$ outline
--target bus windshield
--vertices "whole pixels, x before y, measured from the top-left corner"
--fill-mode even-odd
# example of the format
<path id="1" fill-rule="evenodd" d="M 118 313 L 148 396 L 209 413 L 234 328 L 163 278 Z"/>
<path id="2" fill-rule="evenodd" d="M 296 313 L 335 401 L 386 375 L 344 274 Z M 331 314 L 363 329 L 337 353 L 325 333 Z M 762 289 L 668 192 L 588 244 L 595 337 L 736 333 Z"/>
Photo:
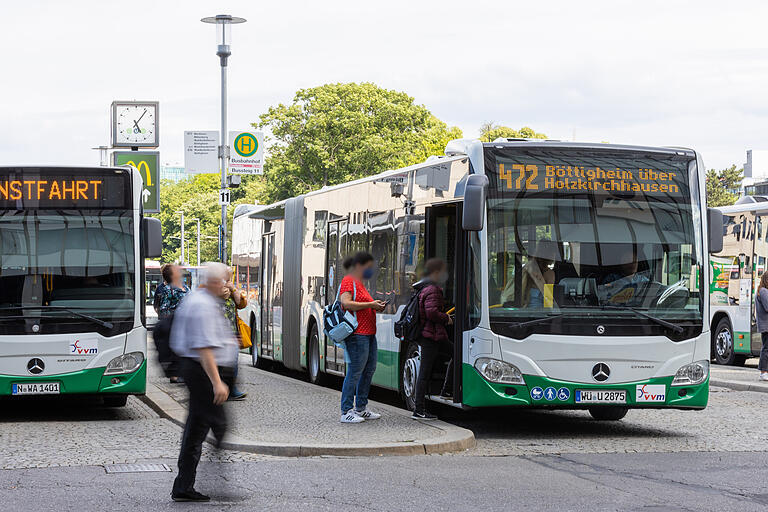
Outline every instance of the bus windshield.
<path id="1" fill-rule="evenodd" d="M 664 335 L 676 340 L 687 339 L 701 332 L 703 260 L 700 220 L 701 209 L 695 159 L 691 153 L 648 153 L 612 150 L 550 149 L 486 147 L 485 164 L 490 183 L 488 198 L 488 240 L 490 317 L 492 328 L 500 334 L 522 339 L 533 333 L 629 336 Z"/>
<path id="2" fill-rule="evenodd" d="M 134 225 L 131 210 L 17 210 L 0 212 L 0 334 L 47 334 L 97 331 L 106 336 L 128 331 L 133 325 L 135 305 Z"/>

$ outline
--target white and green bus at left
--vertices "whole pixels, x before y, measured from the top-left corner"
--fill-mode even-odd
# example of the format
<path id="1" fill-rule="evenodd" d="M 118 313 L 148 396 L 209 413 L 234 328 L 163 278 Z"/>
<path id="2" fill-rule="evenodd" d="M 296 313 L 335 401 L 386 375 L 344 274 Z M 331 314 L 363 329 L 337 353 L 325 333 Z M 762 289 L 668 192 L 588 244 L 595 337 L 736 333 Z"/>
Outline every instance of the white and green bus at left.
<path id="1" fill-rule="evenodd" d="M 107 405 L 124 406 L 128 395 L 145 393 L 146 386 L 146 336 L 144 301 L 144 258 L 159 256 L 161 241 L 159 220 L 143 217 L 142 178 L 135 168 L 0 167 L 0 396 L 49 395 L 102 395 Z"/>

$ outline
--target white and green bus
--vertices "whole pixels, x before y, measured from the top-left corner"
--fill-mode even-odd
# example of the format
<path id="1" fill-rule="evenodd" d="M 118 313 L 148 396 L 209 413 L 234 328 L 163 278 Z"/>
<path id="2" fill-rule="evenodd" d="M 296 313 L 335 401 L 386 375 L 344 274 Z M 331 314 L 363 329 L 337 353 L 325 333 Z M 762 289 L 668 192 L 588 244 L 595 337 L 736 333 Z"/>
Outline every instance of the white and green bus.
<path id="1" fill-rule="evenodd" d="M 621 419 L 631 407 L 703 409 L 708 401 L 710 347 L 707 260 L 710 247 L 719 251 L 722 240 L 719 212 L 705 210 L 703 164 L 695 151 L 684 149 L 503 139 L 490 143 L 460 139 L 447 144 L 444 156 L 430 158 L 423 163 L 313 192 L 271 205 L 240 208 L 235 217 L 233 262 L 257 298 L 241 315 L 252 325 L 254 365 L 266 365 L 275 360 L 292 369 L 307 371 L 311 381 L 345 373 L 344 354 L 321 333 L 323 307 L 334 299 L 343 271 L 340 263 L 346 255 L 365 249 L 376 257 L 377 273 L 366 285 L 375 299 L 391 300 L 383 313 L 377 315 L 378 363 L 373 384 L 400 392 L 410 408 L 419 362 L 419 346 L 396 338 L 392 326 L 410 296 L 426 259 L 444 258 L 452 272 L 445 291 L 449 308 L 456 310 L 451 346 L 432 376 L 431 399 L 458 407 L 510 406 L 588 409 L 596 419 Z M 436 396 L 448 367 L 453 371 L 453 396 L 449 401 Z"/>
<path id="2" fill-rule="evenodd" d="M 731 365 L 743 365 L 746 358 L 759 355 L 762 345 L 760 334 L 757 330 L 754 312 L 754 296 L 761 277 L 766 270 L 768 258 L 768 203 L 760 196 L 759 200 L 718 208 L 723 213 L 724 227 L 723 250 L 711 256 L 710 310 L 713 360 L 718 364 Z"/>
<path id="3" fill-rule="evenodd" d="M 51 395 L 101 395 L 108 406 L 124 405 L 129 394 L 144 394 L 146 387 L 146 336 L 144 301 L 144 258 L 159 256 L 161 245 L 160 224 L 157 219 L 144 218 L 142 208 L 142 178 L 135 168 L 0 167 L 0 396 Z"/>

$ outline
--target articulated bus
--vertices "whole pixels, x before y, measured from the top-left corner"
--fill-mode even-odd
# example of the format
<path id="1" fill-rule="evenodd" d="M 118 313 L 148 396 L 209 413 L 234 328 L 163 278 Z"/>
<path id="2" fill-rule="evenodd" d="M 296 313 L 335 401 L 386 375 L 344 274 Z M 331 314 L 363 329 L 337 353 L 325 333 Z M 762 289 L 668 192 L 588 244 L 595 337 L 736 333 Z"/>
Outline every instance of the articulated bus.
<path id="1" fill-rule="evenodd" d="M 146 387 L 146 341 L 144 298 L 144 258 L 159 256 L 161 245 L 160 222 L 156 219 L 144 218 L 142 208 L 142 178 L 135 168 L 0 167 L 0 396 L 47 395 L 101 395 L 106 405 L 122 406 L 130 394 L 144 394 Z"/>
<path id="2" fill-rule="evenodd" d="M 757 330 L 754 312 L 754 296 L 761 277 L 765 271 L 768 254 L 768 202 L 759 201 L 718 208 L 724 215 L 724 235 L 723 250 L 712 255 L 710 261 L 712 277 L 710 288 L 710 323 L 712 335 L 712 352 L 715 363 L 728 365 L 742 365 L 747 357 L 758 356 L 761 348 L 761 336 Z"/>
<path id="3" fill-rule="evenodd" d="M 551 141 L 500 139 L 491 143 L 469 140 L 451 141 L 442 155 L 419 164 L 309 193 L 268 206 L 252 206 L 236 211 L 233 236 L 233 263 L 259 299 L 240 313 L 252 325 L 254 365 L 276 361 L 289 368 L 306 371 L 312 382 L 345 372 L 344 353 L 321 333 L 323 307 L 333 300 L 344 272 L 341 263 L 346 255 L 365 249 L 376 257 L 377 273 L 365 284 L 375 299 L 392 300 L 377 318 L 378 362 L 373 384 L 400 392 L 410 409 L 419 365 L 419 345 L 396 338 L 392 325 L 410 297 L 427 258 L 442 257 L 452 270 L 445 291 L 448 307 L 456 311 L 451 346 L 431 377 L 431 400 L 459 407 L 509 406 L 586 409 L 597 419 L 618 420 L 635 407 L 703 409 L 708 403 L 710 347 L 707 257 L 709 249 L 721 250 L 722 216 L 705 208 L 703 165 L 697 153 L 688 149 L 569 143 Z M 453 371 L 453 397 L 449 400 L 436 396 L 448 367 Z"/>

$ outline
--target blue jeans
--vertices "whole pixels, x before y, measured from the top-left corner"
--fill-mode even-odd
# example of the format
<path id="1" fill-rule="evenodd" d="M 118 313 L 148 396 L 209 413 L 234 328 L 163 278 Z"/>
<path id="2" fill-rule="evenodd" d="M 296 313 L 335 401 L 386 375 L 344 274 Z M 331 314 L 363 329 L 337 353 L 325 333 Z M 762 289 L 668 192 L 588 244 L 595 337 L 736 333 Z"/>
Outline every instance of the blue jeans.
<path id="1" fill-rule="evenodd" d="M 369 392 L 373 375 L 376 369 L 377 361 L 377 343 L 375 335 L 366 335 L 354 334 L 345 340 L 346 347 L 345 351 L 346 373 L 342 387 L 341 412 L 345 413 L 355 406 L 357 411 L 364 411 L 367 405 Z"/>

